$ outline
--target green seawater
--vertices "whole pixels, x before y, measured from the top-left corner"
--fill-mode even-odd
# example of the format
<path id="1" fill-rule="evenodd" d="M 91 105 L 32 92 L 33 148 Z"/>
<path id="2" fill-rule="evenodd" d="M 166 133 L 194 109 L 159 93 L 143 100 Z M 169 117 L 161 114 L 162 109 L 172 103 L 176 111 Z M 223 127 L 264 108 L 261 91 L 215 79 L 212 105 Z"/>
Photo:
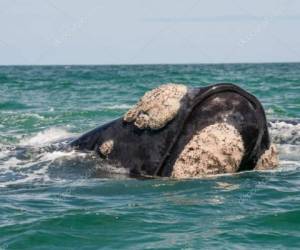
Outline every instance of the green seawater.
<path id="1" fill-rule="evenodd" d="M 0 250 L 13 249 L 198 249 L 300 249 L 300 64 L 289 64 L 165 65 L 102 66 L 0 66 Z M 184 83 L 190 86 L 204 86 L 219 82 L 230 82 L 235 83 L 257 96 L 262 102 L 270 122 L 270 133 L 280 152 L 280 168 L 271 171 L 249 172 L 203 179 L 178 181 L 165 179 L 142 180 L 130 179 L 122 172 L 116 172 L 112 166 L 101 166 L 83 153 L 39 150 L 55 141 L 75 136 L 120 116 L 129 108 L 148 90 L 167 82 Z M 100 167 L 113 170 L 111 174 L 98 176 L 94 170 Z M 288 122 L 275 121 L 282 118 Z"/>

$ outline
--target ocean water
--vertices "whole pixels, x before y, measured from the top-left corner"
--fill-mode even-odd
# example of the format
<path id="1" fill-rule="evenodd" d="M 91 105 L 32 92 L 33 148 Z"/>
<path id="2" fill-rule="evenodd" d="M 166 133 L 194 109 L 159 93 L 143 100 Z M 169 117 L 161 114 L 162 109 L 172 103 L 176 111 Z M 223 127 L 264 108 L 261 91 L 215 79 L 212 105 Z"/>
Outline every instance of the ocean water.
<path id="1" fill-rule="evenodd" d="M 217 65 L 157 65 L 109 66 L 0 66 L 0 250 L 13 249 L 260 249 L 300 249 L 300 64 L 221 64 Z M 73 137 L 119 116 L 132 106 L 145 91 L 167 82 L 184 83 L 190 86 L 204 86 L 219 82 L 230 82 L 235 83 L 256 95 L 264 105 L 270 124 L 271 135 L 280 152 L 280 167 L 274 171 L 248 172 L 211 178 L 178 181 L 166 179 L 143 180 L 129 179 L 123 172 L 98 162 L 90 155 L 73 151 L 65 152 L 53 149 L 52 144 L 65 138 Z M 280 118 L 287 121 L 275 121 Z"/>

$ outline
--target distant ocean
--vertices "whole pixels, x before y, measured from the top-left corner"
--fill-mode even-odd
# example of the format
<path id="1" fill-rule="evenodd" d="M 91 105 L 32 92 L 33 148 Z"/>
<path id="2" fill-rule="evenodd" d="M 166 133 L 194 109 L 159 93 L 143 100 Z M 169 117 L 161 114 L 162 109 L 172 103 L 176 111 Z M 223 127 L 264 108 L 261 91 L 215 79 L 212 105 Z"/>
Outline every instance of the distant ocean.
<path id="1" fill-rule="evenodd" d="M 300 126 L 297 122 L 300 117 L 300 64 L 281 64 L 173 65 L 93 66 L 0 66 L 0 250 L 13 249 L 203 249 L 300 249 Z M 258 97 L 264 105 L 268 117 L 271 121 L 270 128 L 273 140 L 278 146 L 280 153 L 280 168 L 273 171 L 243 173 L 196 180 L 175 181 L 166 179 L 148 180 L 128 179 L 121 171 L 99 178 L 92 170 L 101 167 L 108 169 L 112 166 L 99 166 L 85 154 L 81 153 L 46 150 L 52 142 L 77 135 L 120 116 L 148 90 L 167 82 L 182 83 L 192 86 L 204 86 L 219 82 L 231 82 L 237 84 Z M 288 122 L 274 121 L 282 118 Z"/>

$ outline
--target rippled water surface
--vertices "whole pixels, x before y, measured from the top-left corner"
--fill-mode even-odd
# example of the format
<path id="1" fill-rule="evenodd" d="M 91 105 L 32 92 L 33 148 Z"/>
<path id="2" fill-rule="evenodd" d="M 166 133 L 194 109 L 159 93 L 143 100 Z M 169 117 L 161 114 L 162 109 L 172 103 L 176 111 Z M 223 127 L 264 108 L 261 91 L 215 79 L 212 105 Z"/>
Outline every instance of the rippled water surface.
<path id="1" fill-rule="evenodd" d="M 204 249 L 300 249 L 300 64 L 231 64 L 227 65 L 86 66 L 0 67 L 0 249 Z M 250 172 L 197 180 L 174 181 L 166 179 L 144 180 L 129 179 L 123 172 L 94 159 L 93 155 L 75 152 L 61 152 L 52 147 L 57 141 L 75 136 L 121 115 L 146 91 L 166 82 L 184 83 L 190 86 L 203 86 L 218 82 L 233 82 L 254 94 L 263 102 L 270 124 L 270 133 L 280 152 L 280 168 L 274 171 Z"/>

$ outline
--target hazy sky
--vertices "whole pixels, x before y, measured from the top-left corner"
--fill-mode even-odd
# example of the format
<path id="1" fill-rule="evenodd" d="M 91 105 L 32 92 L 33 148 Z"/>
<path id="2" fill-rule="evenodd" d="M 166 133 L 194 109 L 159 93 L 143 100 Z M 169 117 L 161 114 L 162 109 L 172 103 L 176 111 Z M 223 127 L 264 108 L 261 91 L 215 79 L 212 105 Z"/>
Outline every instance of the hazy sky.
<path id="1" fill-rule="evenodd" d="M 98 0 L 0 0 L 0 64 L 128 64 L 151 63 L 205 63 L 250 62 L 290 62 L 300 61 L 300 0 L 253 0 L 249 1 L 229 0 L 111 0 L 104 1 Z"/>

